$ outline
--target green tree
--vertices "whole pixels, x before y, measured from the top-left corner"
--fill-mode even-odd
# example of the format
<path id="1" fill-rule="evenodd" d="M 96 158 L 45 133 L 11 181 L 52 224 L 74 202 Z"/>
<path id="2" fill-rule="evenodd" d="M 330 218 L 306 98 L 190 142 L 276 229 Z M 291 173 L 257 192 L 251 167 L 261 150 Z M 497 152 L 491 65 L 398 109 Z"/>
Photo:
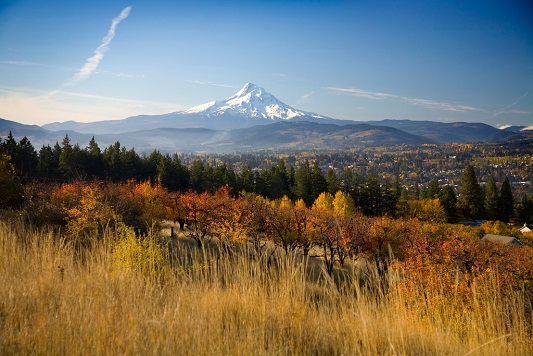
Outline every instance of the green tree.
<path id="1" fill-rule="evenodd" d="M 17 143 L 11 132 L 10 132 L 4 143 L 0 141 L 0 149 L 4 151 L 4 153 L 10 156 L 12 164 L 13 164 L 18 175 L 23 181 L 31 179 L 35 175 L 37 167 L 37 154 L 29 139 L 25 136 Z"/>
<path id="2" fill-rule="evenodd" d="M 498 219 L 499 215 L 498 212 L 500 199 L 498 189 L 496 185 L 495 181 L 492 175 L 491 175 L 485 189 L 484 200 L 485 215 L 487 219 L 493 221 Z"/>
<path id="3" fill-rule="evenodd" d="M 104 178 L 104 174 L 103 165 L 104 163 L 102 153 L 94 137 L 93 136 L 85 150 L 87 158 L 87 163 L 86 170 L 89 178 Z"/>
<path id="4" fill-rule="evenodd" d="M 4 153 L 0 149 L 0 208 L 13 207 L 22 202 L 23 198 L 23 188 L 16 176 L 15 168 L 11 161 L 10 156 Z"/>
<path id="5" fill-rule="evenodd" d="M 117 182 L 124 179 L 125 173 L 125 169 L 123 160 L 121 154 L 121 146 L 118 141 L 104 150 L 103 156 L 105 172 L 105 176 L 112 181 Z"/>
<path id="6" fill-rule="evenodd" d="M 336 175 L 334 168 L 330 168 L 327 173 L 326 178 L 327 183 L 328 191 L 330 194 L 335 195 L 340 189 L 340 188 Z"/>
<path id="7" fill-rule="evenodd" d="M 41 148 L 39 152 L 37 163 L 37 176 L 43 179 L 59 179 L 61 175 L 59 169 L 59 159 L 61 152 L 60 146 L 56 143 L 53 149 L 48 145 Z"/>
<path id="8" fill-rule="evenodd" d="M 483 193 L 477 179 L 475 171 L 472 165 L 468 165 L 463 173 L 461 177 L 461 187 L 459 191 L 458 205 L 460 212 L 465 219 L 478 219 L 483 217 L 484 209 Z"/>
<path id="9" fill-rule="evenodd" d="M 191 167 L 190 180 L 190 188 L 195 191 L 199 193 L 204 191 L 204 184 L 205 186 L 204 177 L 204 168 L 205 170 L 204 164 L 202 160 L 195 160 L 192 165 Z"/>
<path id="10" fill-rule="evenodd" d="M 243 190 L 247 192 L 254 192 L 254 185 L 255 180 L 254 178 L 254 174 L 251 168 L 247 163 L 243 163 L 241 171 L 238 175 L 237 178 L 237 182 L 238 182 L 237 186 L 238 190 Z"/>
<path id="11" fill-rule="evenodd" d="M 86 167 L 85 168 L 83 153 L 78 144 L 72 146 L 69 138 L 67 133 L 63 139 L 61 153 L 59 157 L 59 169 L 61 173 L 63 178 L 67 180 L 71 180 L 79 178 L 87 178 Z"/>
<path id="12" fill-rule="evenodd" d="M 313 196 L 312 177 L 311 167 L 308 160 L 306 163 L 295 172 L 295 178 L 294 195 L 296 199 L 302 199 L 307 206 L 311 206 L 314 201 L 317 198 Z"/>
<path id="13" fill-rule="evenodd" d="M 312 194 L 314 199 L 316 199 L 321 193 L 329 191 L 328 190 L 328 184 L 321 169 L 319 167 L 317 162 L 316 161 L 313 165 L 311 173 L 311 178 Z"/>
<path id="14" fill-rule="evenodd" d="M 509 222 L 511 217 L 513 216 L 514 208 L 514 200 L 509 179 L 506 176 L 501 187 L 499 203 L 499 220 L 505 222 Z"/>
<path id="15" fill-rule="evenodd" d="M 268 170 L 267 174 L 265 175 L 265 179 L 267 186 L 269 192 L 268 197 L 272 199 L 278 199 L 284 196 L 292 197 L 290 189 L 289 182 L 289 176 L 284 159 L 280 159 L 277 165 Z"/>
<path id="16" fill-rule="evenodd" d="M 352 198 L 355 205 L 359 205 L 360 199 L 360 188 L 362 180 L 361 176 L 353 171 L 350 167 L 345 167 L 341 175 L 340 181 L 339 186 L 340 184 L 340 190 L 345 193 L 349 194 Z"/>
<path id="17" fill-rule="evenodd" d="M 446 185 L 441 188 L 439 195 L 439 200 L 445 211 L 448 223 L 452 223 L 457 221 L 457 197 L 453 187 L 449 185 Z"/>
<path id="18" fill-rule="evenodd" d="M 438 197 L 440 190 L 441 189 L 438 180 L 435 178 L 429 182 L 425 196 L 426 199 L 434 199 Z"/>
<path id="19" fill-rule="evenodd" d="M 378 216 L 382 215 L 383 211 L 382 200 L 382 191 L 381 184 L 379 178 L 376 174 L 370 174 L 367 178 L 364 186 L 362 191 L 360 204 L 364 214 L 370 216 Z"/>

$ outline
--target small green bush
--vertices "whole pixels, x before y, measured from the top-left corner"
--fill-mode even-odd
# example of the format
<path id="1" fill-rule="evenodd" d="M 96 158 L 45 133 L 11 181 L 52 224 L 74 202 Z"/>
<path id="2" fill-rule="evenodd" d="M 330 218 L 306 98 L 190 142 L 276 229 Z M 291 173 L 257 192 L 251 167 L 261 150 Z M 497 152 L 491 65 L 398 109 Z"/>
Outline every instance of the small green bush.
<path id="1" fill-rule="evenodd" d="M 152 238 L 144 236 L 137 236 L 133 228 L 121 223 L 117 228 L 118 239 L 114 245 L 112 251 L 113 265 L 113 269 L 119 271 L 128 271 L 138 273 L 148 277 L 158 277 L 164 272 L 169 265 L 168 253 L 166 248 Z"/>

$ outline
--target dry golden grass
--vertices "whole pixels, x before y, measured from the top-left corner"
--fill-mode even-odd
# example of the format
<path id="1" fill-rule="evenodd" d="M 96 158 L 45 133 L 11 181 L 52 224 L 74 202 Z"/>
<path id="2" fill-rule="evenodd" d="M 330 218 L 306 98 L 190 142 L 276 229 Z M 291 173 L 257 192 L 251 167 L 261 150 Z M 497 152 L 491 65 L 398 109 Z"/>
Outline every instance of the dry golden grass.
<path id="1" fill-rule="evenodd" d="M 236 253 L 230 256 L 207 251 L 202 252 L 186 244 L 179 244 L 174 267 L 151 269 L 153 273 L 116 267 L 109 244 L 98 243 L 83 258 L 77 255 L 71 246 L 52 233 L 33 231 L 20 224 L 13 227 L 0 222 L 0 354 L 218 354 L 331 354 L 360 355 L 390 354 L 481 355 L 531 355 L 533 350 L 522 301 L 519 294 L 504 300 L 493 295 L 490 303 L 474 301 L 468 327 L 457 328 L 457 316 L 447 314 L 446 303 L 428 304 L 427 312 L 419 315 L 413 313 L 392 288 L 385 296 L 378 292 L 376 272 L 367 265 L 359 264 L 349 273 L 358 276 L 358 282 L 334 282 L 326 278 L 310 279 L 305 264 L 295 258 L 279 259 L 267 268 L 264 261 L 250 259 L 248 253 Z"/>

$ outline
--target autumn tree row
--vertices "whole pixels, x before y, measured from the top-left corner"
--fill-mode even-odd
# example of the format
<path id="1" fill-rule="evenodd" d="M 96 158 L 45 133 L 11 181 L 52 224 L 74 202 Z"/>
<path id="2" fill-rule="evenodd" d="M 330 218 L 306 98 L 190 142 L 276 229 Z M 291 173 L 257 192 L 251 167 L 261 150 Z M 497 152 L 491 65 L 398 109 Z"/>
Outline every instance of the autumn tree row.
<path id="1" fill-rule="evenodd" d="M 459 191 L 448 185 L 440 186 L 436 178 L 426 187 L 415 186 L 414 193 L 402 185 L 398 177 L 392 181 L 374 174 L 364 175 L 348 166 L 341 172 L 330 169 L 325 175 L 316 162 L 305 161 L 301 166 L 287 166 L 283 159 L 263 170 L 255 170 L 244 162 L 236 172 L 230 163 L 211 164 L 197 158 L 190 166 L 183 165 L 177 155 L 164 155 L 156 151 L 147 156 L 139 156 L 133 149 L 127 150 L 117 142 L 102 152 L 93 138 L 87 147 L 82 149 L 77 145 L 71 145 L 67 135 L 61 145 L 43 146 L 37 154 L 27 137 L 18 142 L 10 135 L 0 143 L 0 150 L 4 155 L 4 171 L 10 170 L 9 176 L 17 175 L 22 182 L 43 181 L 105 180 L 118 183 L 130 180 L 159 182 L 167 189 L 177 192 L 193 191 L 213 193 L 221 187 L 228 185 L 237 190 L 256 194 L 274 200 L 286 196 L 293 201 L 300 199 L 309 207 L 324 191 L 334 196 L 338 191 L 350 195 L 358 209 L 366 216 L 380 216 L 384 215 L 408 217 L 416 217 L 426 221 L 439 222 L 454 222 L 460 219 L 482 219 L 508 222 L 512 220 L 520 224 L 533 221 L 533 196 L 517 202 L 513 195 L 509 181 L 506 177 L 499 187 L 492 176 L 483 190 L 478 181 L 473 167 L 469 166 L 464 170 Z M 6 184 L 10 187 L 4 203 L 0 202 L 0 206 L 11 206 L 22 198 L 20 186 Z M 9 156 L 14 167 L 8 166 Z"/>

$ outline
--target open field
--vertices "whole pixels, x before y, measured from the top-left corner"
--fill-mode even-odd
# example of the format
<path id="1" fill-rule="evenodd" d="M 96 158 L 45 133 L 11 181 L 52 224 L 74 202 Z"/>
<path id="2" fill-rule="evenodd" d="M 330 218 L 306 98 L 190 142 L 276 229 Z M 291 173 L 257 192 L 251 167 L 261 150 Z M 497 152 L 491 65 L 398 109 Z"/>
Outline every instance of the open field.
<path id="1" fill-rule="evenodd" d="M 0 332 L 0 354 L 312 354 L 372 355 L 379 354 L 527 355 L 533 353 L 530 324 L 520 292 L 504 298 L 484 286 L 478 287 L 486 292 L 477 294 L 465 315 L 457 315 L 452 303 L 437 303 L 435 299 L 426 301 L 425 311 L 414 313 L 394 286 L 400 276 L 390 271 L 385 292 L 375 269 L 364 262 L 352 264 L 343 281 L 334 281 L 322 274 L 320 278 L 310 278 L 306 262 L 296 257 L 278 258 L 268 265 L 264 259 L 250 257 L 249 251 L 221 254 L 207 249 L 202 252 L 194 244 L 178 243 L 171 267 L 165 250 L 152 243 L 141 245 L 116 242 L 120 231 L 109 231 L 83 253 L 76 252 L 71 244 L 60 238 L 56 233 L 33 229 L 20 223 L 11 224 L 4 222 L 0 224 Z M 140 255 L 145 258 L 141 261 L 134 259 Z"/>

